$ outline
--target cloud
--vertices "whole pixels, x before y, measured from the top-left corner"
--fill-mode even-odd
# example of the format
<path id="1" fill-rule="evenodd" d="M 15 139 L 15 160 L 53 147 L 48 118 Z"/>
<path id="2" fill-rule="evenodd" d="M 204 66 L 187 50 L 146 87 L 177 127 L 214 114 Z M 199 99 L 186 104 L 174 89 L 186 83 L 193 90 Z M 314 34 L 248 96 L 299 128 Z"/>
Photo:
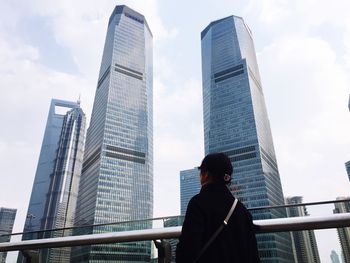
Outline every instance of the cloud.
<path id="1" fill-rule="evenodd" d="M 109 16 L 115 5 L 113 1 L 101 1 L 97 3 L 82 1 L 60 1 L 56 3 L 38 0 L 27 2 L 14 2 L 3 7 L 1 13 L 4 19 L 6 14 L 11 14 L 11 23 L 1 19 L 0 42 L 0 79 L 2 95 L 5 99 L 0 106 L 0 117 L 2 122 L 7 124 L 0 132 L 0 158 L 4 160 L 1 174 L 7 178 L 2 184 L 3 189 L 9 189 L 0 192 L 0 200 L 6 200 L 6 206 L 19 208 L 15 227 L 15 231 L 22 231 L 23 224 L 34 176 L 51 98 L 74 100 L 81 94 L 82 98 L 82 106 L 89 120 L 95 88 Z M 20 33 L 20 24 L 24 21 L 31 23 L 33 18 L 40 16 L 41 22 L 45 23 L 49 29 L 47 33 L 51 34 L 57 45 L 66 48 L 79 70 L 79 74 L 68 74 L 54 68 L 49 68 L 43 64 L 41 50 L 24 39 Z M 176 29 L 167 30 L 158 14 L 156 1 L 146 1 L 140 5 L 134 1 L 128 1 L 124 3 L 144 14 L 157 41 L 173 38 L 178 34 Z M 160 152 L 164 154 L 164 149 L 171 144 L 172 152 L 176 158 L 184 152 L 184 147 L 174 147 L 174 141 L 178 141 L 180 146 L 180 138 L 174 138 L 172 133 L 169 137 L 160 139 Z M 19 193 L 15 198 L 7 199 L 16 186 Z M 167 168 L 163 166 L 158 172 L 163 175 Z M 163 180 L 159 180 L 160 184 L 167 183 Z M 176 95 L 176 100 L 180 103 L 180 98 Z M 22 165 L 17 165 L 19 158 Z M 42 40 L 47 36 L 41 35 Z M 160 186 L 159 189 L 168 189 Z M 171 103 L 167 97 L 167 102 Z"/>
<path id="2" fill-rule="evenodd" d="M 198 165 L 203 156 L 203 136 L 201 98 L 201 86 L 199 81 L 195 79 L 190 79 L 184 83 L 180 83 L 180 86 L 167 87 L 160 79 L 155 78 L 154 87 L 154 117 L 155 121 L 154 130 L 154 154 L 155 158 L 154 177 L 154 194 L 155 198 L 154 203 L 155 208 L 154 215 L 159 216 L 175 215 L 180 213 L 180 203 L 179 174 L 180 170 L 190 169 Z"/>
<path id="3" fill-rule="evenodd" d="M 350 116 L 347 107 L 350 79 L 349 80 L 350 26 L 348 12 L 350 2 L 346 1 L 337 2 L 337 5 L 331 5 L 326 1 L 306 0 L 308 1 L 263 1 L 261 10 L 265 10 L 256 23 L 260 40 L 259 55 L 260 68 L 265 96 L 272 128 L 278 164 L 285 196 L 303 195 L 305 202 L 335 199 L 339 195 L 349 196 L 349 184 L 346 174 L 344 163 L 350 159 L 348 148 L 350 140 L 348 134 L 350 127 Z M 336 248 L 338 243 L 335 231 L 317 231 L 317 240 L 320 254 L 322 261 L 329 257 L 329 246 Z M 310 209 L 312 215 L 328 215 L 332 213 L 332 208 L 323 206 Z M 250 11 L 259 14 L 258 7 L 251 5 Z"/>
<path id="4" fill-rule="evenodd" d="M 195 79 L 190 79 L 185 83 L 181 83 L 180 86 L 174 86 L 166 88 L 166 86 L 159 80 L 155 80 L 155 115 L 157 119 L 156 125 L 165 124 L 172 125 L 173 123 L 177 123 L 183 121 L 189 122 L 193 121 L 193 122 L 198 124 L 203 121 L 197 116 L 201 114 L 201 108 L 199 107 L 201 104 L 201 85 L 199 81 Z"/>
<path id="5" fill-rule="evenodd" d="M 0 105 L 0 121 L 4 124 L 0 130 L 0 159 L 2 160 L 1 179 L 2 190 L 0 194 L 1 206 L 10 207 L 18 209 L 14 230 L 16 232 L 22 231 L 34 177 L 51 98 L 56 98 L 70 100 L 77 100 L 80 93 L 84 93 L 83 99 L 88 97 L 88 93 L 94 89 L 87 80 L 79 76 L 68 74 L 45 67 L 40 61 L 41 54 L 38 48 L 25 42 L 20 35 L 16 35 L 16 25 L 12 24 L 0 30 L 0 83 L 2 103 Z M 9 28 L 14 29 L 11 34 Z M 17 21 L 22 20 L 18 16 Z M 15 18 L 17 13 L 13 13 Z"/>
<path id="6" fill-rule="evenodd" d="M 347 28 L 344 38 L 344 42 L 346 49 L 346 53 L 344 54 L 344 58 L 346 62 L 346 66 L 349 71 L 350 67 L 350 27 L 348 28 Z"/>
<path id="7" fill-rule="evenodd" d="M 345 182 L 345 170 L 343 165 L 339 166 L 339 162 L 344 163 L 348 157 L 346 146 L 350 141 L 347 132 L 349 128 L 347 104 L 349 80 L 345 68 L 337 63 L 335 53 L 329 45 L 323 39 L 294 35 L 282 37 L 269 46 L 263 49 L 259 56 L 259 60 L 263 61 L 260 66 L 263 78 L 265 95 L 268 102 L 270 117 L 281 175 L 285 191 L 289 194 L 299 195 L 303 193 L 307 200 L 320 198 L 308 190 L 309 183 L 313 182 L 321 188 L 328 184 L 331 188 L 326 199 L 334 199 L 337 194 L 346 192 L 341 182 Z M 338 184 L 333 185 L 334 177 L 327 176 L 335 172 Z M 342 155 L 338 154 L 333 155 L 334 151 L 341 151 Z M 333 156 L 343 156 L 343 160 L 338 159 Z M 323 167 L 327 162 L 327 168 Z M 314 181 L 315 178 L 322 179 Z"/>
<path id="8" fill-rule="evenodd" d="M 198 5 L 180 1 L 171 5 L 171 9 L 160 9 L 161 1 L 148 0 L 144 1 L 122 1 L 127 5 L 145 15 L 154 37 L 154 170 L 155 216 L 179 213 L 179 171 L 196 166 L 204 154 L 203 146 L 202 107 L 199 53 L 199 32 L 213 19 L 218 19 L 231 14 L 240 15 L 243 8 L 244 17 L 253 32 L 258 54 L 261 76 L 285 195 L 305 195 L 305 201 L 318 201 L 322 199 L 333 199 L 338 195 L 348 195 L 349 184 L 346 177 L 344 162 L 350 159 L 348 148 L 350 138 L 348 134 L 350 122 L 347 104 L 349 90 L 350 40 L 350 20 L 348 13 L 350 2 L 345 0 L 331 6 L 328 1 L 304 0 L 289 1 L 280 0 L 244 1 L 201 2 L 200 10 L 201 16 L 197 16 Z M 115 1 L 48 1 L 40 0 L 22 1 L 4 1 L 0 13 L 0 76 L 2 103 L 0 107 L 0 120 L 5 124 L 0 131 L 0 157 L 3 161 L 1 177 L 4 191 L 0 192 L 0 200 L 7 200 L 5 205 L 20 208 L 18 218 L 23 218 L 26 211 L 51 98 L 75 100 L 81 92 L 83 107 L 89 119 L 109 16 L 115 5 Z M 42 50 L 23 37 L 19 28 L 22 22 L 30 23 L 38 16 L 47 25 L 49 37 L 37 32 L 44 43 L 47 37 L 54 39 L 56 46 L 65 48 L 79 72 L 70 74 L 44 64 Z M 22 230 L 23 222 L 17 221 L 15 229 Z M 10 199 L 14 188 L 18 193 Z"/>
<path id="9" fill-rule="evenodd" d="M 291 16 L 291 12 L 288 5 L 288 1 L 284 0 L 264 0 L 263 2 L 262 0 L 262 5 L 259 19 L 264 22 L 272 25 L 282 23 Z"/>
<path id="10" fill-rule="evenodd" d="M 69 49 L 74 59 L 80 70 L 81 73 L 94 82 L 97 78 L 98 71 L 100 64 L 103 46 L 109 17 L 116 4 L 115 2 L 106 0 L 97 2 L 80 0 L 74 1 L 65 0 L 57 2 L 53 2 L 41 0 L 34 0 L 27 4 L 30 14 L 34 16 L 39 15 L 47 18 L 55 38 L 58 44 Z M 157 1 L 153 0 L 138 2 L 131 0 L 119 4 L 125 4 L 145 15 L 148 22 L 153 33 L 155 41 L 171 38 L 177 36 L 177 28 L 168 29 L 164 26 L 157 9 Z"/>
<path id="11" fill-rule="evenodd" d="M 116 3 L 108 0 L 96 2 L 79 0 L 74 2 L 65 0 L 57 2 L 38 0 L 33 0 L 28 2 L 16 1 L 4 5 L 1 12 L 3 18 L 5 18 L 10 14 L 12 19 L 1 19 L 2 30 L 4 33 L 3 38 L 18 42 L 22 49 L 24 46 L 25 40 L 21 38 L 19 29 L 22 22 L 29 23 L 38 16 L 42 18 L 42 22 L 46 23 L 48 30 L 46 33 L 52 34 L 52 38 L 56 41 L 56 45 L 66 49 L 78 69 L 79 75 L 78 77 L 82 78 L 96 86 L 106 32 L 108 19 Z M 164 26 L 157 9 L 157 1 L 153 0 L 138 2 L 130 0 L 119 4 L 125 4 L 144 14 L 150 26 L 154 36 L 154 41 L 159 41 L 177 36 L 177 28 L 168 29 Z M 86 102 L 88 106 L 88 109 L 92 108 L 92 100 Z M 40 56 L 40 50 L 33 47 L 36 51 L 38 56 Z M 20 52 L 25 52 L 27 49 L 24 49 Z M 44 34 L 41 38 L 45 39 Z M 5 55 L 3 50 L 2 56 Z M 27 44 L 27 48 L 31 46 Z"/>

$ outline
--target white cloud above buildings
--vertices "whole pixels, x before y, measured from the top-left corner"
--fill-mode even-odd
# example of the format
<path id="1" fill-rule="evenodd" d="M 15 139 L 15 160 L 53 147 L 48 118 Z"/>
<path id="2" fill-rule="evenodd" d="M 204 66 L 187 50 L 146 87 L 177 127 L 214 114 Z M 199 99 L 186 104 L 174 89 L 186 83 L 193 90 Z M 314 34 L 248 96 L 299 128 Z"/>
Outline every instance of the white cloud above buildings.
<path id="1" fill-rule="evenodd" d="M 273 131 L 279 165 L 285 192 L 290 195 L 295 194 L 295 188 L 309 200 L 332 199 L 342 192 L 346 195 L 346 189 L 340 186 L 348 186 L 344 163 L 350 157 L 347 148 L 350 141 L 348 134 L 349 128 L 349 113 L 347 107 L 347 103 L 349 91 L 349 77 L 347 73 L 347 67 L 344 57 L 347 51 L 341 48 L 337 50 L 333 40 L 322 31 L 322 26 L 332 27 L 342 35 L 338 40 L 337 45 L 342 47 L 341 41 L 350 28 L 346 13 L 339 7 L 336 14 L 320 1 L 309 1 L 287 5 L 282 1 L 268 1 L 263 13 L 271 7 L 270 20 L 266 22 L 265 18 L 268 14 L 263 15 L 262 21 L 271 24 L 277 31 L 270 43 L 261 49 L 259 53 L 260 68 Z M 309 185 L 317 183 L 316 189 L 327 189 L 321 196 L 321 191 L 309 191 Z M 288 28 L 295 27 L 291 31 L 282 29 L 285 24 Z M 284 16 L 273 15 L 275 11 L 280 14 Z"/>
<path id="2" fill-rule="evenodd" d="M 348 81 L 345 70 L 337 63 L 335 53 L 325 41 L 315 38 L 286 37 L 277 41 L 272 45 L 264 49 L 259 55 L 259 60 L 264 61 L 261 71 L 263 77 L 265 96 L 268 102 L 271 121 L 282 179 L 285 191 L 290 195 L 297 189 L 310 200 L 320 199 L 319 193 L 308 191 L 309 183 L 334 176 L 346 185 L 345 170 L 343 164 L 348 158 L 346 148 L 350 141 L 347 132 L 349 128 L 347 107 Z M 341 189 L 335 189 L 323 194 L 323 199 L 333 199 L 335 193 Z M 338 160 L 340 156 L 344 156 L 342 160 Z M 338 154 L 333 153 L 342 149 Z M 338 175 L 332 175 L 337 171 Z"/>

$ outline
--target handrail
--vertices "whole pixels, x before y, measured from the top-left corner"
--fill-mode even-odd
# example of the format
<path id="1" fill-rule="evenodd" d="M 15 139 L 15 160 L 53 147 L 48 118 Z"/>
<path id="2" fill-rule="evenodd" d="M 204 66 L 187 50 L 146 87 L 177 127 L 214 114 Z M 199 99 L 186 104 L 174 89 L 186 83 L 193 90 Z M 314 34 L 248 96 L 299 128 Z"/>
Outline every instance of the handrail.
<path id="1" fill-rule="evenodd" d="M 257 233 L 281 232 L 292 231 L 307 230 L 324 229 L 335 228 L 350 227 L 350 213 L 340 213 L 327 216 L 314 217 L 314 216 L 295 217 L 285 218 L 281 218 L 265 220 L 255 220 L 254 223 Z"/>
<path id="2" fill-rule="evenodd" d="M 59 231 L 72 230 L 86 228 L 92 227 L 109 226 L 121 225 L 125 224 L 134 223 L 140 223 L 144 222 L 146 223 L 155 221 L 160 220 L 168 220 L 168 219 L 184 217 L 183 215 L 177 215 L 173 216 L 162 217 L 150 218 L 133 220 L 123 221 L 95 224 L 80 225 L 76 226 L 68 227 L 56 228 L 40 230 L 36 230 L 23 232 L 18 232 L 7 234 L 0 235 L 0 237 L 7 236 L 23 235 L 24 234 L 45 233 Z"/>
<path id="3" fill-rule="evenodd" d="M 296 203 L 280 205 L 270 206 L 266 206 L 254 207 L 246 208 L 250 211 L 253 211 L 269 209 L 286 208 L 293 207 L 310 206 L 327 204 L 342 203 L 346 202 L 350 202 L 350 198 L 346 198 L 342 199 L 335 200 L 321 201 L 314 202 L 300 203 Z"/>
<path id="4" fill-rule="evenodd" d="M 181 226 L 176 227 L 172 227 L 152 229 L 117 232 L 98 234 L 94 234 L 43 239 L 29 240 L 6 243 L 0 243 L 0 252 L 46 248 L 79 246 L 84 245 L 101 244 L 114 243 L 151 240 L 177 238 L 181 232 Z M 308 217 L 299 217 L 263 220 L 255 220 L 254 223 L 257 233 L 281 232 L 288 231 L 320 229 L 333 228 L 350 227 L 350 213 L 343 213 L 329 216 L 317 217 L 306 216 Z"/>

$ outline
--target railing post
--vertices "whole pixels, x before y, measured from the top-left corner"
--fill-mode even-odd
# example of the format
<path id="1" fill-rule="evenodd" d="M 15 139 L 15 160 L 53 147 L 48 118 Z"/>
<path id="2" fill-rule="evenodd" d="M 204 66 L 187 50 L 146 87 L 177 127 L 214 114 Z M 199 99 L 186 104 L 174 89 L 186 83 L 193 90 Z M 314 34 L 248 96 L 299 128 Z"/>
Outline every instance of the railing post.
<path id="1" fill-rule="evenodd" d="M 20 252 L 22 255 L 24 259 L 23 262 L 26 263 L 31 263 L 31 256 L 26 252 L 28 251 L 23 251 L 21 250 Z"/>
<path id="2" fill-rule="evenodd" d="M 38 251 L 36 250 L 21 250 L 20 253 L 22 253 L 23 258 L 24 258 L 23 262 L 26 263 L 35 263 L 39 262 L 38 253 Z"/>
<path id="3" fill-rule="evenodd" d="M 155 240 L 154 241 L 156 247 L 158 251 L 158 263 L 171 263 L 171 246 L 169 242 L 165 240 L 162 239 L 161 241 Z"/>

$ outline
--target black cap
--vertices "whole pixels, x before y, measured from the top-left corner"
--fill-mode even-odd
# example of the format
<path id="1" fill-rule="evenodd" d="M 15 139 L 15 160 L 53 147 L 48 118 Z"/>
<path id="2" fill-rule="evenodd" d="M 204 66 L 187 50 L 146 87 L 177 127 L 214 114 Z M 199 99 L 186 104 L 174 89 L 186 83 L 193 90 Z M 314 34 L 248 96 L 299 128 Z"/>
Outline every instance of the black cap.
<path id="1" fill-rule="evenodd" d="M 200 169 L 202 173 L 203 172 L 208 172 L 216 179 L 223 180 L 226 182 L 228 181 L 227 176 L 231 176 L 233 171 L 233 168 L 230 160 L 225 153 L 212 153 L 212 154 L 208 154 L 202 161 L 201 165 L 197 168 Z"/>

